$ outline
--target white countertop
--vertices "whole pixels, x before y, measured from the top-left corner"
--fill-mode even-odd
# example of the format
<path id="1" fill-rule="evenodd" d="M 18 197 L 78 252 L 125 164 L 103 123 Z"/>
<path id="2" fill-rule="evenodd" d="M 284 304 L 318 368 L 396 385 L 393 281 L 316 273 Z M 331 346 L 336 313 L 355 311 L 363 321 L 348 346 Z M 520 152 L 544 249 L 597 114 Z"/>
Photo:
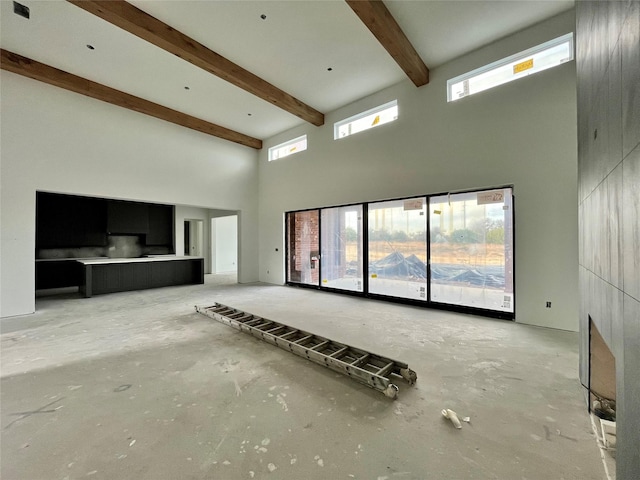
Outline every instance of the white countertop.
<path id="1" fill-rule="evenodd" d="M 83 259 L 76 259 L 80 263 L 86 265 L 114 264 L 115 263 L 143 263 L 161 261 L 190 260 L 194 260 L 203 259 L 203 257 L 189 256 L 161 255 L 156 256 L 141 257 L 129 258 L 105 258 Z"/>
<path id="2" fill-rule="evenodd" d="M 66 257 L 60 257 L 58 258 L 37 258 L 36 257 L 35 262 L 46 262 L 67 261 L 89 260 L 102 259 L 108 259 L 108 257 L 88 257 L 84 258 Z"/>

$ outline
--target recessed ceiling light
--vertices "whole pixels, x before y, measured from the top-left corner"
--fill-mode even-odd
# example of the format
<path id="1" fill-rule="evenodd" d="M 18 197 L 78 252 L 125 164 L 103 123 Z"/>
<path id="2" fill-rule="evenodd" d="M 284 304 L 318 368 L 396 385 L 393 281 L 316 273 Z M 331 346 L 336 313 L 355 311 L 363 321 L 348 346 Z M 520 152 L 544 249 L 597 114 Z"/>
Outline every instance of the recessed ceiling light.
<path id="1" fill-rule="evenodd" d="M 260 17 L 262 20 L 266 20 L 267 16 L 265 14 L 261 14 Z"/>
<path id="2" fill-rule="evenodd" d="M 89 44 L 87 44 L 86 47 L 90 50 L 95 50 L 95 47 L 93 45 Z"/>
<path id="3" fill-rule="evenodd" d="M 251 116 L 252 116 L 252 113 L 249 113 L 246 115 Z"/>
<path id="4" fill-rule="evenodd" d="M 328 67 L 327 70 L 327 71 L 331 71 L 334 69 L 332 67 Z"/>
<path id="5" fill-rule="evenodd" d="M 190 90 L 190 87 L 188 86 L 184 86 L 185 91 L 186 90 Z"/>
<path id="6" fill-rule="evenodd" d="M 30 18 L 30 11 L 29 7 L 26 6 L 14 1 L 13 4 L 13 9 L 14 13 L 28 19 Z"/>

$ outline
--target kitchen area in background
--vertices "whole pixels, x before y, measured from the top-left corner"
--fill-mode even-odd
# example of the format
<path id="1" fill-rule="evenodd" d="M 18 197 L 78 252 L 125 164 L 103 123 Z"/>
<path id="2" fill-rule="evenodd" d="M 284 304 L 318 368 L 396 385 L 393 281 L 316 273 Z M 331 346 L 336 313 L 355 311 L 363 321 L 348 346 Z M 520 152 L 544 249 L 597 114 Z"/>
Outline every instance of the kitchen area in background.
<path id="1" fill-rule="evenodd" d="M 175 248 L 175 206 L 169 205 L 43 192 L 36 192 L 36 249 L 35 253 L 36 293 L 55 293 L 55 289 L 77 289 L 83 296 L 176 285 L 204 283 L 204 258 L 201 254 L 177 256 Z"/>

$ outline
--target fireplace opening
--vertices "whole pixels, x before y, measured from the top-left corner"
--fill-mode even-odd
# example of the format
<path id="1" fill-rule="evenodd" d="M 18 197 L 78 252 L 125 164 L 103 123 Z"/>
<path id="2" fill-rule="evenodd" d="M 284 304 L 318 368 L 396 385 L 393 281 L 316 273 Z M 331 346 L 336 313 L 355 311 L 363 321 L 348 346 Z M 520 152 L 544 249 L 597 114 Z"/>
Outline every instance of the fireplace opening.
<path id="1" fill-rule="evenodd" d="M 616 380 L 615 357 L 598 329 L 589 316 L 589 365 L 588 386 L 589 400 L 588 405 L 592 426 L 598 442 L 607 478 L 615 480 L 616 476 Z"/>
<path id="2" fill-rule="evenodd" d="M 599 418 L 609 421 L 615 422 L 616 416 L 616 385 L 615 358 L 590 316 L 589 323 L 589 400 L 590 411 Z"/>

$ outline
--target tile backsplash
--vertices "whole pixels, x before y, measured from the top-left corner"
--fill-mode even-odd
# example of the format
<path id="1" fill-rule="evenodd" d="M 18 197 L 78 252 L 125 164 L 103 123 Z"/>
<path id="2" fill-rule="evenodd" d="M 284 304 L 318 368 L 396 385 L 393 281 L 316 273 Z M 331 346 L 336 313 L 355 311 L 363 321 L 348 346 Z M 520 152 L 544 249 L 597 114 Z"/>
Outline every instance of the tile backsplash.
<path id="1" fill-rule="evenodd" d="M 39 249 L 36 253 L 36 259 L 89 258 L 109 257 L 110 258 L 133 258 L 151 254 L 155 255 L 174 254 L 173 250 L 167 246 L 148 246 L 144 245 L 145 236 L 127 235 L 109 235 L 107 246 L 89 247 L 63 248 Z"/>
<path id="2" fill-rule="evenodd" d="M 110 235 L 108 238 L 107 256 L 111 258 L 132 258 L 142 256 L 142 250 L 139 236 L 129 235 Z"/>

